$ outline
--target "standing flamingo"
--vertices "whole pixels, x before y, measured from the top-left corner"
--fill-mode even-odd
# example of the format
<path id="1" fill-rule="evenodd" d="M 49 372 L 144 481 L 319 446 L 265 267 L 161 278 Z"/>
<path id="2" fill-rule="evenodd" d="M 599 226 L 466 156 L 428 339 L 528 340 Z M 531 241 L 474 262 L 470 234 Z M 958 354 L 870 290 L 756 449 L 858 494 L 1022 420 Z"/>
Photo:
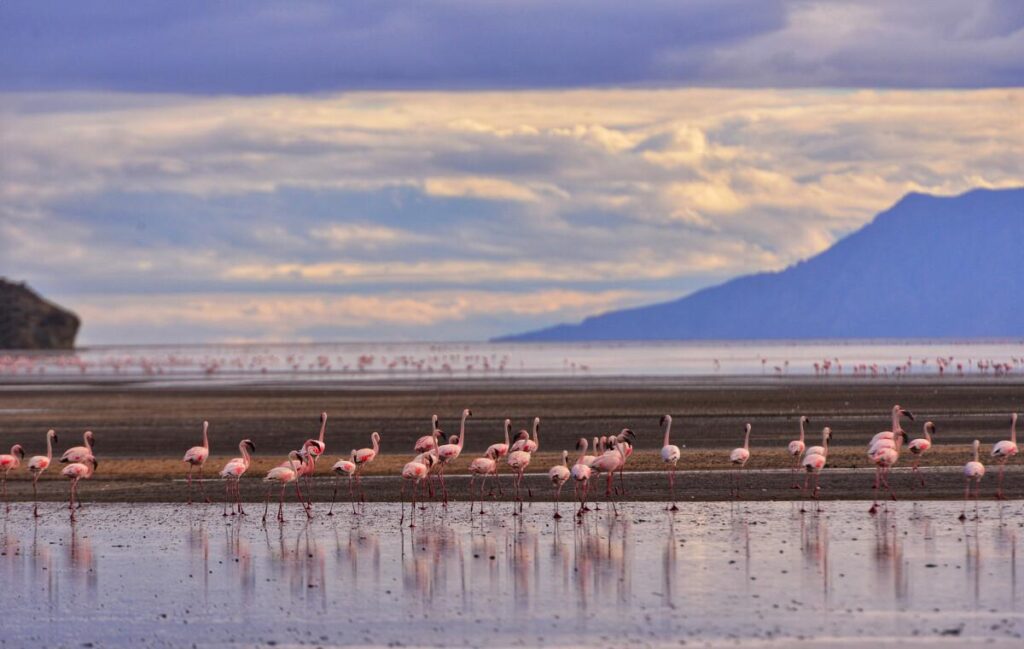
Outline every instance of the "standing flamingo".
<path id="1" fill-rule="evenodd" d="M 91 477 L 98 466 L 98 463 L 94 457 L 90 456 L 79 462 L 70 463 L 62 470 L 61 475 L 70 479 L 69 503 L 70 515 L 71 520 L 74 521 L 76 516 L 75 511 L 75 500 L 77 493 L 77 488 L 79 480 L 84 478 L 87 479 Z"/>
<path id="2" fill-rule="evenodd" d="M 632 456 L 635 439 L 635 435 L 632 430 L 627 428 L 622 430 L 619 435 L 607 437 L 605 448 L 605 452 L 614 451 L 619 444 L 624 444 L 624 459 L 618 468 L 619 480 L 619 494 L 626 495 L 626 489 L 624 479 L 624 469 L 626 462 Z"/>
<path id="3" fill-rule="evenodd" d="M 580 454 L 576 462 L 571 469 L 570 473 L 576 488 L 575 490 L 580 502 L 580 506 L 577 512 L 577 517 L 581 517 L 586 509 L 587 491 L 592 473 L 590 466 L 585 463 L 586 451 L 588 447 L 588 443 L 585 438 L 581 438 L 576 447 Z"/>
<path id="4" fill-rule="evenodd" d="M 904 432 L 901 426 L 901 417 L 905 416 L 911 421 L 915 420 L 914 415 L 897 404 L 893 406 L 891 410 L 892 422 L 892 429 L 875 434 L 869 444 L 871 446 L 882 440 L 889 440 L 895 442 L 896 437 Z"/>
<path id="5" fill-rule="evenodd" d="M 745 436 L 743 446 L 733 449 L 730 453 L 729 460 L 736 469 L 733 473 L 733 485 L 732 496 L 737 499 L 740 497 L 740 484 L 741 480 L 739 471 L 743 470 L 750 457 L 749 443 L 752 426 L 748 422 L 745 426 Z"/>
<path id="6" fill-rule="evenodd" d="M 672 416 L 667 414 L 662 417 L 660 422 L 664 429 L 664 435 L 663 446 L 661 450 L 661 456 L 662 460 L 665 464 L 670 465 L 669 474 L 670 497 L 671 505 L 668 509 L 670 511 L 678 511 L 674 489 L 674 480 L 677 464 L 681 456 L 680 447 L 670 443 L 670 431 L 672 423 Z"/>
<path id="7" fill-rule="evenodd" d="M 338 481 L 343 476 L 349 477 L 349 486 L 350 504 L 352 505 L 353 513 L 357 513 L 354 500 L 353 485 L 353 476 L 357 467 L 355 460 L 356 451 L 353 449 L 350 460 L 343 459 L 338 461 L 333 465 L 331 470 L 335 475 L 334 486 L 331 506 L 327 516 L 333 516 L 333 507 L 335 503 L 338 489 Z"/>
<path id="8" fill-rule="evenodd" d="M 189 465 L 188 480 L 188 504 L 192 505 L 192 481 L 193 471 L 197 466 L 199 469 L 199 481 L 201 492 L 207 503 L 211 502 L 205 491 L 205 488 L 202 476 L 202 468 L 209 455 L 208 429 L 209 425 L 208 421 L 203 421 L 202 429 L 203 431 L 203 442 L 201 446 L 195 446 L 189 449 L 184 456 L 183 461 Z"/>
<path id="9" fill-rule="evenodd" d="M 476 458 L 470 463 L 469 470 L 471 477 L 469 485 L 469 491 L 471 498 L 471 502 L 470 513 L 472 514 L 475 501 L 473 487 L 477 477 L 481 477 L 480 486 L 480 514 L 485 513 L 483 508 L 484 492 L 484 487 L 487 477 L 491 475 L 497 476 L 497 459 L 489 448 L 483 457 Z"/>
<path id="10" fill-rule="evenodd" d="M 312 494 L 311 477 L 315 472 L 315 463 L 318 457 L 319 442 L 315 439 L 310 439 L 303 443 L 301 450 L 297 451 L 299 463 L 295 468 L 296 474 L 295 486 L 297 499 L 302 503 L 307 514 L 311 517 L 312 504 L 311 499 L 304 496 L 301 491 L 300 483 L 305 480 L 308 493 Z M 288 460 L 278 465 L 279 468 L 292 468 L 290 456 Z"/>
<path id="11" fill-rule="evenodd" d="M 892 467 L 898 462 L 902 444 L 906 442 L 908 437 L 906 432 L 901 430 L 893 440 L 881 439 L 874 443 L 869 449 L 868 455 L 876 467 L 876 476 L 873 489 L 875 494 L 873 505 L 868 512 L 873 514 L 877 512 L 878 499 L 877 492 L 883 486 L 888 490 L 892 500 L 896 500 L 896 496 L 888 480 L 888 476 Z"/>
<path id="12" fill-rule="evenodd" d="M 507 457 L 510 447 L 510 438 L 512 426 L 510 419 L 504 419 L 504 443 L 499 443 L 491 444 L 487 449 L 484 456 L 492 457 L 497 461 L 503 458 Z M 503 495 L 500 479 L 498 475 L 499 464 L 495 465 L 494 482 L 497 482 L 498 493 Z M 493 487 L 491 493 L 493 496 Z"/>
<path id="13" fill-rule="evenodd" d="M 966 520 L 966 507 L 970 492 L 971 482 L 973 480 L 975 484 L 974 496 L 975 506 L 975 518 L 978 519 L 978 499 L 980 488 L 980 481 L 985 473 L 985 468 L 979 459 L 980 440 L 974 440 L 972 448 L 973 450 L 973 459 L 965 464 L 963 472 L 965 477 L 965 490 L 964 505 L 959 520 Z"/>
<path id="14" fill-rule="evenodd" d="M 34 506 L 33 513 L 34 517 L 38 517 L 37 483 L 40 476 L 51 464 L 53 451 L 52 446 L 58 439 L 55 431 L 51 428 L 47 433 L 47 454 L 44 456 L 34 456 L 29 459 L 27 466 L 29 471 L 33 477 L 33 490 Z"/>
<path id="15" fill-rule="evenodd" d="M 539 437 L 540 417 L 535 417 L 533 424 L 533 439 L 530 439 L 529 434 L 524 430 L 520 431 L 519 439 L 512 445 L 511 450 L 524 450 L 531 454 L 536 453 L 539 449 Z"/>
<path id="16" fill-rule="evenodd" d="M 439 426 L 439 417 L 435 413 L 432 417 L 432 431 L 430 435 L 422 436 L 418 439 L 414 445 L 414 451 L 418 453 L 424 453 L 436 449 L 438 446 L 437 440 L 443 433 Z"/>
<path id="17" fill-rule="evenodd" d="M 287 466 L 280 466 L 272 468 L 262 480 L 268 483 L 278 483 L 281 487 L 277 520 L 284 521 L 283 504 L 285 491 L 289 483 L 297 482 L 299 478 L 299 462 L 304 460 L 299 452 L 294 450 L 289 453 Z M 265 501 L 265 509 L 262 520 L 265 524 L 269 506 L 269 498 L 273 485 L 271 484 L 267 490 Z M 305 510 L 305 504 L 300 497 L 300 502 Z"/>
<path id="18" fill-rule="evenodd" d="M 791 488 L 800 488 L 796 476 L 796 472 L 801 468 L 801 458 L 805 451 L 805 424 L 809 423 L 809 418 L 805 416 L 800 416 L 799 425 L 800 434 L 799 439 L 789 442 L 788 447 L 789 454 L 794 458 L 796 463 L 791 472 L 793 480 Z"/>
<path id="19" fill-rule="evenodd" d="M 380 438 L 379 432 L 374 431 L 371 435 L 372 448 L 364 448 L 354 451 L 352 459 L 356 465 L 355 479 L 357 488 L 359 492 L 361 503 L 365 503 L 365 494 L 361 486 L 361 474 L 364 466 L 374 461 L 379 452 Z"/>
<path id="20" fill-rule="evenodd" d="M 1003 477 L 1005 466 L 1008 460 L 1018 454 L 1018 447 L 1016 441 L 1016 428 L 1018 417 L 1018 413 L 1012 413 L 1011 418 L 1011 439 L 1001 441 L 995 444 L 991 451 L 991 457 L 996 458 L 999 463 L 999 468 L 996 499 L 1004 499 L 1003 488 Z"/>
<path id="21" fill-rule="evenodd" d="M 612 489 L 612 482 L 615 471 L 619 470 L 625 463 L 626 459 L 625 449 L 627 444 L 620 442 L 612 449 L 607 451 L 595 459 L 591 466 L 592 470 L 598 473 L 607 473 L 606 496 L 606 500 L 610 501 L 613 506 L 613 511 L 617 516 L 617 508 Z"/>
<path id="22" fill-rule="evenodd" d="M 921 486 L 925 486 L 925 480 L 919 469 L 919 465 L 922 457 L 932 446 L 932 436 L 936 431 L 936 426 L 932 421 L 926 421 L 923 428 L 925 438 L 916 438 L 909 443 L 908 450 L 914 455 L 914 462 L 912 468 L 912 474 L 919 478 Z"/>
<path id="23" fill-rule="evenodd" d="M 568 451 L 563 450 L 561 463 L 550 468 L 548 473 L 549 479 L 556 490 L 555 497 L 555 507 L 554 518 L 558 520 L 562 518 L 559 512 L 560 494 L 565 483 L 570 479 L 571 473 L 568 464 Z"/>
<path id="24" fill-rule="evenodd" d="M 428 477 L 432 466 L 438 461 L 436 455 L 432 453 L 422 453 L 417 459 L 406 464 L 403 468 L 401 474 L 403 480 L 400 497 L 402 505 L 402 509 L 400 521 L 401 526 L 404 522 L 404 495 L 405 485 L 407 481 L 413 481 L 411 510 L 411 515 L 415 516 L 416 498 L 417 490 L 422 480 Z M 410 527 L 415 527 L 414 519 L 410 524 Z"/>
<path id="25" fill-rule="evenodd" d="M 515 473 L 514 481 L 515 499 L 518 504 L 518 512 L 513 507 L 513 516 L 522 511 L 523 504 L 520 492 L 521 485 L 524 478 L 524 472 L 530 463 L 533 455 L 527 450 L 525 450 L 525 445 L 518 450 L 514 450 L 509 453 L 507 457 L 507 462 Z M 532 499 L 532 489 L 530 495 Z"/>
<path id="26" fill-rule="evenodd" d="M 226 480 L 225 487 L 225 496 L 223 516 L 227 516 L 227 503 L 233 491 L 235 497 L 237 513 L 241 515 L 245 515 L 240 496 L 240 480 L 251 464 L 251 453 L 255 453 L 255 444 L 249 439 L 244 439 L 238 444 L 241 456 L 229 460 L 218 475 Z M 235 516 L 235 510 L 230 514 Z"/>
<path id="27" fill-rule="evenodd" d="M 320 419 L 320 424 L 319 435 L 317 439 L 310 440 L 306 443 L 310 448 L 310 452 L 316 457 L 321 455 L 326 451 L 325 436 L 327 417 L 327 412 L 321 412 Z"/>
<path id="28" fill-rule="evenodd" d="M 819 493 L 819 479 L 820 473 L 826 465 L 829 445 L 833 433 L 829 427 L 824 427 L 822 433 L 822 445 L 810 447 L 803 458 L 801 464 L 807 474 L 803 488 L 805 494 L 810 480 L 813 475 L 813 489 L 811 492 L 812 498 L 817 501 Z"/>
<path id="29" fill-rule="evenodd" d="M 83 435 L 83 446 L 77 446 L 67 449 L 62 455 L 60 459 L 60 463 L 81 463 L 90 457 L 94 457 L 93 447 L 95 443 L 93 431 L 86 430 Z"/>
<path id="30" fill-rule="evenodd" d="M 7 496 L 6 482 L 10 471 L 19 467 L 22 459 L 24 459 L 25 455 L 23 448 L 19 443 L 12 446 L 10 454 L 6 454 L 0 455 L 0 471 L 3 471 L 3 495 L 6 511 L 10 512 L 10 507 Z"/>
<path id="31" fill-rule="evenodd" d="M 461 420 L 459 433 L 457 443 L 450 443 L 440 446 L 437 451 L 437 454 L 440 465 L 439 473 L 442 490 L 442 495 L 444 506 L 447 506 L 448 500 L 448 495 L 444 475 L 445 468 L 460 456 L 464 445 L 466 433 L 466 419 L 472 415 L 469 408 L 463 410 Z"/>

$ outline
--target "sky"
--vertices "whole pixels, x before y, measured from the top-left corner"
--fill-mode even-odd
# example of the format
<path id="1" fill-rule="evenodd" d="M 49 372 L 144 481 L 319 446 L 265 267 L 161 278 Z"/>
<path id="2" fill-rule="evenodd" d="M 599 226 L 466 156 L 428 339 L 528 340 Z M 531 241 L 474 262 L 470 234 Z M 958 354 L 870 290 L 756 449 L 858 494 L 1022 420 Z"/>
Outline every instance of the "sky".
<path id="1" fill-rule="evenodd" d="M 698 0 L 691 2 L 513 1 L 303 2 L 80 2 L 0 2 L 0 274 L 29 284 L 84 317 L 80 344 L 275 341 L 478 340 L 680 296 L 742 273 L 779 269 L 823 250 L 910 191 L 952 194 L 976 187 L 1024 186 L 1024 2 L 942 0 L 872 1 Z"/>

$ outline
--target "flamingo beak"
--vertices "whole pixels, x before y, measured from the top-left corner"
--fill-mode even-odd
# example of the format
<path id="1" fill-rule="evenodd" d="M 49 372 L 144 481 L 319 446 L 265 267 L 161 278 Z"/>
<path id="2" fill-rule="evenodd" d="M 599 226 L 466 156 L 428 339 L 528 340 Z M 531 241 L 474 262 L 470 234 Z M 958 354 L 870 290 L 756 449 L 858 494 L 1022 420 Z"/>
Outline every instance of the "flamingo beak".
<path id="1" fill-rule="evenodd" d="M 902 414 L 907 417 L 910 421 L 915 421 L 915 418 L 913 414 L 909 411 L 905 410 L 901 410 L 901 414 Z"/>

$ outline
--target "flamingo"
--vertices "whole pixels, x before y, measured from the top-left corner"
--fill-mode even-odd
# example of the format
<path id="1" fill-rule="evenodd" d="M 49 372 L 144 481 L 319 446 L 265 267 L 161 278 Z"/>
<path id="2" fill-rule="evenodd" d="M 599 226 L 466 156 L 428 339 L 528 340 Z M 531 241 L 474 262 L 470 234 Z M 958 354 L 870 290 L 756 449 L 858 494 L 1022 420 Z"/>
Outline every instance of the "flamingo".
<path id="1" fill-rule="evenodd" d="M 536 453 L 539 449 L 539 436 L 540 418 L 535 416 L 533 424 L 533 439 L 531 440 L 528 433 L 524 430 L 520 432 L 520 437 L 511 447 L 511 451 L 524 450 L 531 454 Z"/>
<path id="2" fill-rule="evenodd" d="M 733 466 L 738 468 L 739 471 L 743 470 L 750 457 L 749 445 L 750 435 L 752 427 L 748 422 L 745 426 L 745 436 L 743 446 L 733 449 L 730 453 L 729 459 Z M 740 474 L 734 469 L 733 492 L 733 497 L 738 499 L 740 492 Z"/>
<path id="3" fill-rule="evenodd" d="M 1008 460 L 1018 454 L 1018 447 L 1016 441 L 1016 428 L 1018 417 L 1018 413 L 1012 413 L 1011 418 L 1011 439 L 1001 441 L 995 444 L 991 451 L 991 457 L 996 458 L 1000 465 L 998 476 L 996 499 L 1004 499 L 1003 488 L 1003 477 L 1005 466 Z"/>
<path id="4" fill-rule="evenodd" d="M 808 449 L 802 460 L 801 464 L 807 474 L 803 488 L 805 494 L 810 480 L 813 475 L 813 489 L 811 492 L 813 498 L 817 501 L 819 492 L 819 486 L 818 482 L 820 473 L 826 465 L 829 445 L 832 435 L 832 430 L 828 427 L 824 427 L 822 431 L 822 446 L 813 446 Z"/>
<path id="5" fill-rule="evenodd" d="M 466 419 L 472 415 L 469 408 L 463 410 L 460 425 L 460 432 L 457 439 L 457 443 L 450 443 L 440 446 L 437 450 L 437 455 L 440 465 L 439 473 L 442 489 L 442 496 L 445 507 L 447 506 L 448 498 L 446 484 L 444 478 L 444 471 L 447 465 L 457 459 L 461 453 L 464 446 L 466 431 Z"/>
<path id="6" fill-rule="evenodd" d="M 12 446 L 10 454 L 4 454 L 0 455 L 0 471 L 3 471 L 3 495 L 6 511 L 10 511 L 10 507 L 7 496 L 6 482 L 10 471 L 19 467 L 22 459 L 26 456 L 23 448 L 19 443 Z"/>
<path id="7" fill-rule="evenodd" d="M 560 494 L 563 486 L 571 478 L 571 473 L 568 464 L 568 451 L 563 450 L 561 463 L 550 468 L 548 473 L 549 479 L 556 490 L 555 499 L 555 507 L 554 518 L 558 520 L 562 518 L 559 512 Z"/>
<path id="8" fill-rule="evenodd" d="M 479 475 L 481 477 L 480 488 L 480 514 L 485 513 L 483 508 L 484 492 L 484 486 L 486 479 L 489 475 L 497 476 L 497 459 L 489 448 L 483 457 L 476 458 L 470 463 L 469 470 L 471 477 L 469 488 L 471 499 L 470 513 L 473 514 L 474 496 L 473 488 L 474 482 Z"/>
<path id="9" fill-rule="evenodd" d="M 401 526 L 404 522 L 404 493 L 406 481 L 413 481 L 412 500 L 410 511 L 414 515 L 416 503 L 416 493 L 421 481 L 429 476 L 431 468 L 434 464 L 438 462 L 436 455 L 431 453 L 425 453 L 420 455 L 417 459 L 406 464 L 403 468 L 401 474 L 403 481 L 401 489 L 401 495 L 402 509 L 400 521 Z M 411 520 L 410 527 L 415 527 L 415 522 Z"/>
<path id="10" fill-rule="evenodd" d="M 664 428 L 664 435 L 663 446 L 661 450 L 661 458 L 664 463 L 670 466 L 669 475 L 670 497 L 672 503 L 668 511 L 678 511 L 674 490 L 674 478 L 677 464 L 681 456 L 680 446 L 670 444 L 670 432 L 672 421 L 672 416 L 666 414 L 661 419 L 660 423 Z"/>
<path id="11" fill-rule="evenodd" d="M 928 421 L 924 425 L 923 430 L 925 437 L 912 440 L 908 445 L 908 449 L 914 456 L 914 462 L 912 468 L 912 473 L 920 479 L 921 486 L 925 486 L 925 480 L 919 471 L 919 465 L 922 457 L 932 446 L 932 435 L 937 431 L 934 422 Z"/>
<path id="12" fill-rule="evenodd" d="M 891 410 L 892 420 L 892 426 L 891 430 L 878 433 L 874 435 L 869 444 L 871 446 L 882 440 L 887 440 L 894 441 L 899 434 L 904 432 L 901 426 L 901 417 L 905 416 L 911 421 L 915 420 L 914 415 L 897 404 L 893 406 Z"/>
<path id="13" fill-rule="evenodd" d="M 62 469 L 61 475 L 71 480 L 69 495 L 69 501 L 70 517 L 73 522 L 75 519 L 75 499 L 77 492 L 77 486 L 80 479 L 87 479 L 91 477 L 99 464 L 93 456 L 85 457 L 83 462 L 72 462 Z"/>
<path id="14" fill-rule="evenodd" d="M 297 451 L 300 463 L 295 468 L 297 475 L 294 482 L 296 490 L 296 496 L 303 505 L 307 512 L 307 515 L 311 515 L 312 504 L 310 499 L 306 499 L 301 492 L 300 484 L 305 477 L 307 488 L 307 493 L 311 493 L 311 489 L 310 476 L 315 473 L 315 463 L 318 456 L 317 452 L 319 442 L 315 439 L 311 439 L 304 442 L 301 450 Z M 290 459 L 278 465 L 278 468 L 292 468 Z"/>
<path id="15" fill-rule="evenodd" d="M 218 475 L 226 480 L 224 508 L 223 516 L 227 516 L 227 503 L 231 496 L 232 486 L 236 501 L 237 514 L 245 515 L 240 496 L 240 480 L 251 464 L 251 453 L 255 453 L 255 444 L 249 439 L 244 439 L 238 444 L 241 456 L 228 461 Z M 235 515 L 234 510 L 231 515 Z"/>
<path id="16" fill-rule="evenodd" d="M 352 459 L 356 465 L 355 477 L 356 487 L 359 491 L 361 503 L 365 503 L 365 494 L 361 486 L 361 474 L 364 466 L 374 461 L 379 452 L 380 436 L 379 432 L 374 431 L 371 435 L 371 439 L 372 447 L 359 449 L 354 452 Z"/>
<path id="17" fill-rule="evenodd" d="M 83 463 L 88 457 L 93 457 L 94 435 L 92 431 L 86 430 L 83 435 L 83 440 L 84 446 L 77 446 L 67 449 L 62 455 L 60 459 L 60 463 Z"/>
<path id="18" fill-rule="evenodd" d="M 331 469 L 335 476 L 335 480 L 331 506 L 327 516 L 333 516 L 333 507 L 335 502 L 338 489 L 338 480 L 343 476 L 349 477 L 349 485 L 350 503 L 353 509 L 353 513 L 357 513 L 355 508 L 352 479 L 357 467 L 355 460 L 355 450 L 353 449 L 350 460 L 341 459 L 334 464 Z"/>
<path id="19" fill-rule="evenodd" d="M 506 461 L 515 473 L 514 483 L 515 493 L 515 499 L 519 506 L 518 511 L 522 512 L 523 506 L 520 491 L 521 484 L 524 478 L 524 472 L 530 463 L 533 455 L 527 450 L 525 450 L 525 446 L 519 450 L 514 450 L 509 453 Z M 513 509 L 513 515 L 518 515 L 514 507 Z M 532 499 L 532 490 L 530 490 L 530 496 Z"/>
<path id="20" fill-rule="evenodd" d="M 580 500 L 580 507 L 576 514 L 579 518 L 586 510 L 586 505 L 587 491 L 592 473 L 592 470 L 589 465 L 585 463 L 586 451 L 588 447 L 588 443 L 585 438 L 581 438 L 576 447 L 580 454 L 570 471 L 571 477 L 574 481 L 577 494 Z"/>
<path id="21" fill-rule="evenodd" d="M 509 451 L 510 445 L 510 438 L 512 425 L 510 419 L 504 419 L 504 443 L 499 443 L 491 444 L 485 452 L 485 456 L 489 457 L 493 457 L 496 461 L 506 457 Z M 496 464 L 494 474 L 498 489 L 498 494 L 503 494 L 500 480 L 498 476 L 498 465 Z M 491 493 L 493 496 L 493 488 Z"/>
<path id="22" fill-rule="evenodd" d="M 635 440 L 635 435 L 632 430 L 627 428 L 622 430 L 619 435 L 613 436 L 609 436 L 606 440 L 604 446 L 605 452 L 614 451 L 618 444 L 625 444 L 624 460 L 618 468 L 619 478 L 619 493 L 625 496 L 626 490 L 624 480 L 624 468 L 627 460 L 631 457 Z"/>
<path id="23" fill-rule="evenodd" d="M 599 456 L 596 455 L 599 447 L 599 438 L 595 436 L 593 439 L 593 449 L 595 453 L 594 455 L 583 455 L 583 462 L 586 466 L 590 467 L 595 459 Z"/>
<path id="24" fill-rule="evenodd" d="M 606 499 L 610 501 L 613 506 L 613 510 L 617 516 L 617 509 L 612 490 L 612 481 L 615 471 L 620 469 L 625 464 L 626 458 L 625 448 L 626 444 L 621 442 L 615 445 L 614 449 L 607 451 L 596 458 L 591 467 L 592 471 L 599 473 L 607 473 Z"/>
<path id="25" fill-rule="evenodd" d="M 264 483 L 278 483 L 281 487 L 277 520 L 284 521 L 283 510 L 284 495 L 288 484 L 293 482 L 298 483 L 300 462 L 304 461 L 300 453 L 294 450 L 289 453 L 287 466 L 278 466 L 271 469 L 263 479 Z M 269 484 L 265 500 L 265 509 L 262 520 L 265 524 L 269 506 L 269 499 L 273 484 Z M 305 504 L 300 497 L 300 501 L 305 509 Z M 306 509 L 307 517 L 310 513 Z"/>
<path id="26" fill-rule="evenodd" d="M 310 452 L 316 457 L 318 457 L 324 453 L 326 449 L 325 438 L 325 434 L 327 418 L 327 412 L 321 412 L 320 417 L 320 426 L 318 439 L 310 440 L 306 443 L 310 448 Z"/>
<path id="27" fill-rule="evenodd" d="M 417 440 L 414 446 L 414 452 L 421 453 L 436 449 L 438 447 L 437 438 L 443 434 L 442 430 L 439 427 L 439 417 L 435 413 L 432 417 L 432 431 L 430 435 L 422 436 Z"/>
<path id="28" fill-rule="evenodd" d="M 27 466 L 29 471 L 33 477 L 33 490 L 34 506 L 33 513 L 34 517 L 38 517 L 37 483 L 40 476 L 50 465 L 52 461 L 52 444 L 58 441 L 56 432 L 51 428 L 46 434 L 47 444 L 47 454 L 44 456 L 34 456 L 29 459 Z"/>
<path id="29" fill-rule="evenodd" d="M 791 472 L 793 480 L 791 488 L 799 488 L 796 476 L 796 472 L 801 468 L 801 457 L 805 451 L 805 424 L 809 423 L 809 418 L 805 416 L 801 416 L 799 422 L 800 435 L 799 439 L 789 442 L 788 447 L 788 452 L 795 459 L 796 463 Z"/>
<path id="30" fill-rule="evenodd" d="M 189 465 L 188 482 L 188 504 L 192 505 L 192 479 L 193 471 L 198 465 L 199 469 L 199 481 L 201 492 L 207 503 L 211 502 L 205 491 L 205 488 L 202 477 L 202 468 L 209 455 L 208 429 L 209 425 L 208 421 L 203 421 L 202 429 L 203 431 L 203 442 L 201 446 L 195 446 L 189 449 L 184 456 L 183 461 Z"/>
<path id="31" fill-rule="evenodd" d="M 896 500 L 895 494 L 888 481 L 888 475 L 891 469 L 898 461 L 902 444 L 906 442 L 908 437 L 905 431 L 901 431 L 896 435 L 895 440 L 881 439 L 869 448 L 869 456 L 876 467 L 876 475 L 874 487 L 875 493 L 874 502 L 868 513 L 876 514 L 878 505 L 877 491 L 881 485 L 888 489 L 891 499 Z"/>
<path id="32" fill-rule="evenodd" d="M 973 453 L 973 459 L 965 464 L 963 472 L 965 477 L 965 489 L 964 506 L 961 514 L 958 520 L 966 520 L 966 507 L 970 492 L 971 482 L 973 480 L 975 484 L 974 496 L 975 506 L 975 517 L 977 520 L 978 514 L 978 499 L 980 488 L 980 481 L 985 474 L 985 466 L 980 462 L 979 458 L 980 440 L 974 440 L 972 445 Z"/>

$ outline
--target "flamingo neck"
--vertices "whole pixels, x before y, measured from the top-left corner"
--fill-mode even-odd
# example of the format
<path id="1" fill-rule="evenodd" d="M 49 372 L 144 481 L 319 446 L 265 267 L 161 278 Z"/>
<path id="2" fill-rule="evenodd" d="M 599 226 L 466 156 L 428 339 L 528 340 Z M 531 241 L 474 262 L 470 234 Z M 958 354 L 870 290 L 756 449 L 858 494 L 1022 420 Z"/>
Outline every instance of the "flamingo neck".
<path id="1" fill-rule="evenodd" d="M 924 431 L 926 439 L 930 444 L 932 440 L 930 429 L 931 428 L 926 426 Z"/>
<path id="2" fill-rule="evenodd" d="M 895 435 L 902 431 L 900 420 L 900 412 L 897 410 L 893 412 L 892 419 L 892 431 Z"/>
<path id="3" fill-rule="evenodd" d="M 974 453 L 973 460 L 975 462 L 979 462 L 979 449 L 980 445 L 976 443 L 973 445 L 973 449 Z"/>
<path id="4" fill-rule="evenodd" d="M 568 467 L 568 453 L 567 451 L 563 451 L 563 456 L 562 458 L 563 462 L 563 466 Z"/>
<path id="5" fill-rule="evenodd" d="M 52 440 L 53 436 L 49 433 L 47 436 L 47 458 L 52 460 Z"/>
<path id="6" fill-rule="evenodd" d="M 581 443 L 581 447 L 580 454 L 577 460 L 577 464 L 583 464 L 584 459 L 588 446 L 587 440 L 582 438 Z"/>
<path id="7" fill-rule="evenodd" d="M 534 419 L 532 434 L 533 432 L 533 440 L 539 450 L 539 431 L 540 421 L 539 417 Z"/>
<path id="8" fill-rule="evenodd" d="M 749 449 L 750 430 L 749 426 L 746 430 L 744 444 L 744 449 Z"/>
<path id="9" fill-rule="evenodd" d="M 208 432 L 208 423 L 204 421 L 203 428 L 203 447 L 208 450 L 209 449 Z"/>
<path id="10" fill-rule="evenodd" d="M 464 412 L 461 419 L 458 446 L 460 450 L 463 448 L 464 444 L 466 425 L 467 414 L 464 410 Z"/>
<path id="11" fill-rule="evenodd" d="M 1016 414 L 1012 417 L 1011 428 L 1011 441 L 1015 446 L 1016 444 L 1017 420 L 1018 419 Z"/>
<path id="12" fill-rule="evenodd" d="M 670 417 L 666 417 L 665 430 L 664 435 L 663 446 L 670 446 L 670 432 L 672 421 Z"/>
<path id="13" fill-rule="evenodd" d="M 379 453 L 379 434 L 375 433 L 371 437 L 373 451 L 375 455 Z"/>
<path id="14" fill-rule="evenodd" d="M 83 440 L 84 446 L 88 449 L 91 455 L 92 449 L 92 440 L 91 442 L 92 435 L 89 433 L 92 431 L 87 431 L 83 436 Z"/>
<path id="15" fill-rule="evenodd" d="M 242 455 L 244 464 L 248 467 L 251 461 L 250 455 L 247 450 L 246 444 L 240 442 L 239 448 Z"/>
<path id="16" fill-rule="evenodd" d="M 326 416 L 321 418 L 321 426 L 319 432 L 319 436 L 318 440 L 322 445 L 324 443 L 326 423 Z"/>
<path id="17" fill-rule="evenodd" d="M 506 451 L 510 449 L 510 440 L 511 422 L 506 419 L 505 426 L 505 441 Z"/>
<path id="18" fill-rule="evenodd" d="M 805 440 L 805 421 L 801 416 L 800 423 L 800 435 L 799 440 L 802 444 Z"/>

